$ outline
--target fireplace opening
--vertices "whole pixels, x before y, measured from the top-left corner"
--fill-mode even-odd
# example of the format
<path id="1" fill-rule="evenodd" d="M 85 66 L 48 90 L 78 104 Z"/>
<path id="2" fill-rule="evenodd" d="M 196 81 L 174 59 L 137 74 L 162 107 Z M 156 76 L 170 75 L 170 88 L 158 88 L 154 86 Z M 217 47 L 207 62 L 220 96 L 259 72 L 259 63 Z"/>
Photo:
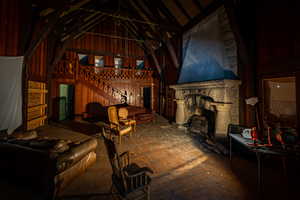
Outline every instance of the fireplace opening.
<path id="1" fill-rule="evenodd" d="M 198 99 L 200 101 L 197 101 L 197 97 L 200 95 L 192 95 L 190 98 L 194 99 L 194 105 L 190 106 L 190 112 L 194 112 L 194 113 L 189 119 L 187 124 L 188 126 L 188 130 L 191 132 L 199 134 L 208 139 L 212 141 L 215 141 L 215 128 L 217 111 L 214 105 L 212 105 L 213 101 L 214 100 L 210 97 L 201 95 Z"/>

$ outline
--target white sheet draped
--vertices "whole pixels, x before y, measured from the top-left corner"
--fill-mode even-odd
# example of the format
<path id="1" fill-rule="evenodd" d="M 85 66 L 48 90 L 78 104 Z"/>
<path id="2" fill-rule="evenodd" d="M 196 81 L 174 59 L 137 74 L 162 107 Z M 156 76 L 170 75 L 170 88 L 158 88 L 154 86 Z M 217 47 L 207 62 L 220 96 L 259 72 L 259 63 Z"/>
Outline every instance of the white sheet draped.
<path id="1" fill-rule="evenodd" d="M 22 124 L 22 72 L 23 56 L 17 57 L 12 57 L 0 56 L 0 130 L 7 129 L 9 134 L 11 133 L 18 127 Z"/>

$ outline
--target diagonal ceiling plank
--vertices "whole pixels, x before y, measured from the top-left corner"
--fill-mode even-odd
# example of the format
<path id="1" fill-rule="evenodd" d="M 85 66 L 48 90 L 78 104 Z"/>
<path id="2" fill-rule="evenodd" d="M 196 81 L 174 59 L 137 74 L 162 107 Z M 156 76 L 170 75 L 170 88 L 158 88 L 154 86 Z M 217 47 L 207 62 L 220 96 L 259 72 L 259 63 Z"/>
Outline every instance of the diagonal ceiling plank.
<path id="1" fill-rule="evenodd" d="M 92 0 L 82 0 L 80 1 L 76 4 L 75 5 L 71 5 L 69 9 L 61 13 L 60 17 L 63 17 L 69 14 L 74 11 L 78 10 L 80 8 L 84 5 L 90 2 Z"/>
<path id="2" fill-rule="evenodd" d="M 166 45 L 171 57 L 173 63 L 176 68 L 179 68 L 180 64 L 178 59 L 173 45 L 170 39 L 168 38 L 166 39 L 165 40 Z"/>
<path id="3" fill-rule="evenodd" d="M 173 63 L 176 68 L 179 68 L 179 61 L 176 54 L 174 47 L 168 36 L 167 32 L 161 32 L 159 29 L 159 33 L 158 31 L 160 38 L 161 36 L 161 39 L 164 43 L 166 45 L 171 57 Z M 152 7 L 151 9 L 154 13 L 158 14 L 157 6 L 156 8 Z M 159 15 L 156 16 L 160 18 L 157 20 L 162 20 Z"/>
<path id="4" fill-rule="evenodd" d="M 158 72 L 161 78 L 162 76 L 163 78 L 162 73 L 162 69 L 155 54 L 155 52 L 153 48 L 152 47 L 152 46 L 149 41 L 145 40 L 142 35 L 140 35 L 134 34 L 138 31 L 134 30 L 134 26 L 133 24 L 129 22 L 130 23 L 126 23 L 127 25 L 128 30 L 129 28 L 130 33 L 132 33 L 134 37 L 138 38 L 136 39 L 141 39 L 145 41 L 142 45 L 143 45 L 145 50 L 147 51 L 145 52 L 149 51 L 152 58 L 156 66 Z"/>
<path id="5" fill-rule="evenodd" d="M 107 19 L 107 16 L 101 16 L 100 14 L 99 18 L 92 23 L 87 24 L 80 29 L 80 30 L 73 34 L 73 39 L 77 39 L 84 34 L 89 31 L 102 22 Z"/>
<path id="6" fill-rule="evenodd" d="M 82 31 L 89 26 L 93 24 L 97 24 L 99 22 L 97 22 L 102 16 L 103 15 L 99 15 L 93 18 L 93 19 L 86 22 L 85 22 L 82 20 L 76 24 L 66 32 L 65 32 L 61 35 L 61 39 L 60 39 L 62 42 L 68 39 L 73 37 L 77 34 Z"/>
<path id="7" fill-rule="evenodd" d="M 132 5 L 132 6 L 143 19 L 148 22 L 151 22 L 151 18 L 148 16 L 143 13 L 145 13 L 136 1 L 131 1 L 129 0 L 130 5 Z M 149 24 L 150 28 L 154 31 L 156 31 L 156 26 Z M 155 23 L 154 21 L 153 23 Z"/>
<path id="8" fill-rule="evenodd" d="M 130 23 L 131 27 L 132 25 L 136 31 L 143 36 L 143 37 L 148 39 L 150 37 L 147 35 L 150 35 L 151 39 L 158 40 L 156 41 L 161 41 L 161 36 L 157 34 L 160 32 L 159 28 L 161 27 L 157 26 L 148 26 L 144 27 L 140 26 L 136 26 L 135 23 Z M 132 9 L 125 6 L 123 7 L 128 8 L 130 12 L 130 15 L 134 18 L 142 18 L 147 21 L 149 21 L 149 17 L 148 19 L 147 16 L 140 14 L 144 11 L 142 10 L 137 10 L 137 8 L 133 10 L 130 10 L 130 9 Z M 129 1 L 127 5 L 130 5 Z"/>
<path id="9" fill-rule="evenodd" d="M 103 16 L 100 14 L 92 14 L 85 18 L 78 18 L 76 22 L 64 32 L 61 35 L 61 41 L 63 41 L 70 37 L 70 35 L 75 35 L 73 34 L 83 29 L 91 24 L 95 23 Z M 92 19 L 91 17 L 92 15 Z"/>
<path id="10" fill-rule="evenodd" d="M 204 8 L 201 3 L 197 0 L 193 0 L 194 4 L 195 4 L 201 12 L 202 10 L 203 12 Z"/>
<path id="11" fill-rule="evenodd" d="M 178 0 L 174 0 L 174 2 L 175 4 L 184 15 L 185 16 L 190 20 L 192 19 L 190 15 L 188 13 L 183 7 L 179 1 Z"/>
<path id="12" fill-rule="evenodd" d="M 178 21 L 177 19 L 170 11 L 161 0 L 156 0 L 155 2 L 158 4 L 155 4 L 160 11 L 168 18 L 169 18 L 172 23 L 176 24 L 177 27 L 181 27 L 181 25 Z M 150 4 L 149 7 L 153 7 L 155 5 L 151 2 L 147 3 Z"/>
<path id="13" fill-rule="evenodd" d="M 132 0 L 129 2 L 133 2 L 140 11 L 142 11 L 142 13 L 149 19 L 147 20 L 157 23 L 160 21 L 156 20 L 156 17 L 150 14 L 149 13 L 147 10 L 146 11 L 144 7 L 143 7 L 144 5 L 141 0 Z"/>

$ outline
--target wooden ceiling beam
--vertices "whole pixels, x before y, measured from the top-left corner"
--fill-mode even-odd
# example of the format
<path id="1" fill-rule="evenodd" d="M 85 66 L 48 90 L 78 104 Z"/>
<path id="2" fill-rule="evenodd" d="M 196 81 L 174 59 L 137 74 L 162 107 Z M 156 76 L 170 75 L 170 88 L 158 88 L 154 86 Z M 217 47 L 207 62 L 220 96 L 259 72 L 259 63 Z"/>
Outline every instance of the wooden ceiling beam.
<path id="1" fill-rule="evenodd" d="M 153 34 L 160 38 L 160 39 L 166 46 L 169 52 L 173 63 L 176 68 L 179 68 L 179 63 L 174 47 L 169 38 L 166 32 L 163 32 L 159 30 L 154 33 Z M 155 8 L 151 6 L 152 7 L 151 10 L 156 14 L 158 18 L 157 21 L 162 20 L 160 14 L 159 16 L 157 8 Z"/>
<path id="2" fill-rule="evenodd" d="M 180 23 L 179 23 L 177 19 L 169 10 L 161 0 L 155 0 L 154 2 L 157 4 L 152 3 L 152 1 L 148 3 L 150 7 L 154 6 L 156 5 L 159 10 L 168 18 L 169 18 L 172 23 L 176 24 L 176 27 L 182 27 Z"/>
<path id="3" fill-rule="evenodd" d="M 145 10 L 142 5 L 142 1 L 140 0 L 131 0 L 130 2 L 134 3 L 139 10 L 147 17 L 149 21 L 153 21 L 153 22 L 157 23 L 159 22 L 156 17 L 153 17 L 155 16 L 149 14 L 148 11 Z"/>
<path id="4" fill-rule="evenodd" d="M 195 4 L 201 12 L 202 10 L 203 12 L 204 8 L 201 3 L 197 0 L 193 0 L 194 4 Z"/>
<path id="5" fill-rule="evenodd" d="M 133 7 L 137 12 L 138 15 L 146 21 L 149 22 L 154 20 L 150 17 L 152 16 L 147 16 L 149 15 L 145 14 L 145 10 L 135 1 L 129 1 L 129 4 L 133 6 Z M 158 27 L 156 26 L 154 26 L 149 23 L 149 27 L 154 31 L 156 31 Z M 154 23 L 156 23 L 155 21 Z"/>
<path id="6" fill-rule="evenodd" d="M 70 6 L 68 10 L 65 10 L 65 11 L 61 13 L 60 17 L 63 17 L 79 9 L 84 5 L 90 2 L 92 0 L 83 0 L 79 1 L 79 2 L 75 4 Z"/>
<path id="7" fill-rule="evenodd" d="M 78 32 L 74 34 L 73 39 L 79 39 L 80 37 L 81 36 L 92 29 L 96 26 L 108 18 L 105 16 L 101 16 L 103 17 L 99 16 L 101 17 L 97 19 L 100 21 L 95 21 L 95 22 L 85 26 L 78 31 Z"/>
<path id="8" fill-rule="evenodd" d="M 36 49 L 42 41 L 44 41 L 52 30 L 53 30 L 55 26 L 59 20 L 60 19 L 60 15 L 64 12 L 65 8 L 61 8 L 63 9 L 58 10 L 51 14 L 49 14 L 51 15 L 44 20 L 47 21 L 47 24 L 43 26 L 42 30 L 37 30 L 35 31 L 39 31 L 39 35 L 34 39 L 30 42 L 29 46 L 24 55 L 24 62 L 28 62 Z M 42 23 L 41 21 L 37 23 Z"/>
<path id="9" fill-rule="evenodd" d="M 145 39 L 142 34 L 138 35 L 137 35 L 133 33 L 138 40 L 140 38 L 144 40 L 146 41 L 145 42 L 141 44 L 144 48 L 146 52 L 149 51 L 152 58 L 156 66 L 158 72 L 161 78 L 162 76 L 163 78 L 162 69 L 155 54 L 155 52 L 153 48 L 150 46 L 153 46 L 149 43 L 150 42 L 146 40 Z M 127 24 L 127 27 L 133 31 L 134 33 L 134 29 L 136 28 L 132 27 L 135 25 L 133 24 Z"/>
<path id="10" fill-rule="evenodd" d="M 173 63 L 175 67 L 176 68 L 178 69 L 180 65 L 178 58 L 176 54 L 175 49 L 170 39 L 168 37 L 165 41 L 165 43 L 169 52 Z"/>
<path id="11" fill-rule="evenodd" d="M 138 31 L 135 27 L 135 25 L 131 22 L 124 22 L 126 23 L 122 24 L 124 27 L 128 32 L 130 34 L 137 39 L 143 41 L 142 43 L 139 43 L 139 46 L 147 53 L 148 53 L 148 49 L 144 45 L 145 40 L 146 40 L 143 34 Z"/>
<path id="12" fill-rule="evenodd" d="M 157 37 L 157 33 L 160 32 L 159 28 L 161 27 L 157 26 L 144 26 L 146 27 L 139 26 L 137 27 L 135 23 L 130 23 L 129 22 L 130 26 L 134 27 L 135 31 L 138 32 L 138 35 L 142 35 L 144 38 L 149 39 L 146 32 L 149 32 L 150 35 L 152 40 L 161 41 L 161 37 Z M 134 18 L 141 18 L 141 16 L 144 20 L 149 21 L 149 19 L 147 16 L 140 14 L 145 10 L 141 10 L 134 5 L 132 6 L 136 8 L 134 10 L 130 10 L 130 15 Z M 127 1 L 125 1 L 129 3 L 126 5 L 131 5 L 131 3 Z M 125 8 L 128 8 L 128 6 L 125 6 Z M 147 29 L 144 28 L 147 27 Z M 132 4 L 134 4 L 133 2 Z M 130 7 L 129 9 L 131 9 Z"/>
<path id="13" fill-rule="evenodd" d="M 189 19 L 187 20 L 191 20 L 192 19 L 190 15 L 188 13 L 183 7 L 181 3 L 177 0 L 174 0 L 174 2 L 177 7 L 178 9 L 179 7 L 179 10 Z"/>
<path id="14" fill-rule="evenodd" d="M 145 13 L 149 13 L 141 6 L 140 1 L 126 0 L 122 0 L 123 4 L 122 5 L 124 9 L 128 10 L 128 15 L 129 13 L 132 17 L 133 15 L 133 19 L 138 19 L 142 18 L 144 22 L 149 25 L 153 25 L 157 26 L 154 28 L 158 27 L 165 31 L 167 31 L 177 33 L 181 31 L 181 29 L 179 26 L 175 26 L 168 22 L 165 22 L 165 20 L 157 20 L 157 19 L 153 14 L 152 16 Z M 134 22 L 136 22 L 136 20 L 131 20 Z M 132 5 L 131 7 L 128 5 Z"/>
<path id="15" fill-rule="evenodd" d="M 83 31 L 90 26 L 95 25 L 96 25 L 100 22 L 97 21 L 100 20 L 102 16 L 103 15 L 99 14 L 98 15 L 91 19 L 87 21 L 81 19 L 79 23 L 76 24 L 70 29 L 65 33 L 61 35 L 61 41 L 63 41 L 69 38 L 71 38 L 78 34 L 79 33 Z"/>

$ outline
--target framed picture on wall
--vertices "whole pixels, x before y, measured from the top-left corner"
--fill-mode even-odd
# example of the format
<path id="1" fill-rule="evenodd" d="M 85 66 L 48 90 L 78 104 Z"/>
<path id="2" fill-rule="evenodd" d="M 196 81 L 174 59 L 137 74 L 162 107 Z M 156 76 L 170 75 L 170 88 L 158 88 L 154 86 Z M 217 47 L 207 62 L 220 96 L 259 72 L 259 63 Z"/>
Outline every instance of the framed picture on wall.
<path id="1" fill-rule="evenodd" d="M 115 57 L 114 60 L 114 67 L 120 69 L 118 68 L 122 68 L 123 62 L 122 58 L 118 57 Z"/>

